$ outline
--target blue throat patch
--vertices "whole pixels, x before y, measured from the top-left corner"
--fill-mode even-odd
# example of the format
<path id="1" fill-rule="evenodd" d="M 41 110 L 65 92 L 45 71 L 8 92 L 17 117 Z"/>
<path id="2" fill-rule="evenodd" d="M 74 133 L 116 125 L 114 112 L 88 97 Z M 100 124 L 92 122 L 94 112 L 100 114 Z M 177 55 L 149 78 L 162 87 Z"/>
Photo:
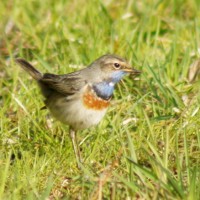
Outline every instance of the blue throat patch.
<path id="1" fill-rule="evenodd" d="M 109 78 L 109 80 L 105 80 L 105 81 L 93 84 L 93 90 L 96 92 L 97 96 L 105 100 L 107 100 L 111 98 L 113 94 L 114 88 L 116 83 L 118 83 L 126 73 L 126 72 L 121 71 L 117 71 L 112 73 L 112 77 Z"/>
<path id="2" fill-rule="evenodd" d="M 101 82 L 93 85 L 93 89 L 98 97 L 102 98 L 102 99 L 106 100 L 110 99 L 113 93 L 114 89 L 114 85 L 112 86 L 108 84 L 110 83 L 106 82 Z"/>

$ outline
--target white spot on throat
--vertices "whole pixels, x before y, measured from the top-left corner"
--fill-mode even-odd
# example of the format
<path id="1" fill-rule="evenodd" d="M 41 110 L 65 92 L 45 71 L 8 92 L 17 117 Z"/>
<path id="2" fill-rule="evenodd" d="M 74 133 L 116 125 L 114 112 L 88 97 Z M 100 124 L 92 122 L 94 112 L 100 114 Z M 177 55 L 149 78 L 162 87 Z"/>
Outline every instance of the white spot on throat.
<path id="1" fill-rule="evenodd" d="M 109 86 L 112 86 L 112 88 L 115 84 L 113 82 L 109 82 Z"/>

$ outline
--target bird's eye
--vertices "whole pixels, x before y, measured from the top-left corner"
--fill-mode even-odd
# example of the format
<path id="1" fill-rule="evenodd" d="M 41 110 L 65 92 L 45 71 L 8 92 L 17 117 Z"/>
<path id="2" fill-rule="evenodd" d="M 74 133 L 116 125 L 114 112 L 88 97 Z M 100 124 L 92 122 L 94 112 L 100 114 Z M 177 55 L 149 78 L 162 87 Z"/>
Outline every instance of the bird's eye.
<path id="1" fill-rule="evenodd" d="M 114 63 L 114 67 L 117 69 L 118 69 L 122 66 L 118 63 Z"/>

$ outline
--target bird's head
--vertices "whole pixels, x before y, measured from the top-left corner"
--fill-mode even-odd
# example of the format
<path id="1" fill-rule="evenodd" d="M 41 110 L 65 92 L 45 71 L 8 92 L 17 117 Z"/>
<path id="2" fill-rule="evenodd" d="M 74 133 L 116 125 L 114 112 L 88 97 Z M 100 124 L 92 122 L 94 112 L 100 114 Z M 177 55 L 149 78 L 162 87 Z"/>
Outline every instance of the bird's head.
<path id="1" fill-rule="evenodd" d="M 114 84 L 120 81 L 123 77 L 123 76 L 127 74 L 138 75 L 141 73 L 140 71 L 133 68 L 130 65 L 126 60 L 118 56 L 114 55 L 104 55 L 95 61 L 92 65 L 94 66 L 98 66 L 100 69 L 100 73 L 102 78 L 106 81 L 112 82 Z"/>

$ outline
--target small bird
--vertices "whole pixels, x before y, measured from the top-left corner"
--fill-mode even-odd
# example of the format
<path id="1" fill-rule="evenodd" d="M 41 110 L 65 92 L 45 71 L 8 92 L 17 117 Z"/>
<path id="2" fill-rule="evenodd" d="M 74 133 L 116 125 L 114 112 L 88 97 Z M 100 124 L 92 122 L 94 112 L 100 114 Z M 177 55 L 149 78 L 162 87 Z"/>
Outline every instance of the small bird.
<path id="1" fill-rule="evenodd" d="M 42 93 L 45 98 L 44 104 L 55 118 L 65 124 L 69 125 L 70 129 L 69 130 L 78 167 L 81 162 L 79 147 L 78 149 L 76 138 L 76 131 L 88 128 L 98 124 L 104 116 L 110 103 L 113 93 L 115 85 L 127 74 L 137 75 L 141 73 L 141 72 L 131 67 L 126 60 L 116 55 L 112 55 L 104 55 L 96 60 L 87 67 L 78 71 L 71 73 L 62 75 L 58 75 L 47 73 L 41 73 L 25 60 L 21 58 L 18 58 L 14 61 L 21 66 L 26 71 L 38 82 Z"/>

